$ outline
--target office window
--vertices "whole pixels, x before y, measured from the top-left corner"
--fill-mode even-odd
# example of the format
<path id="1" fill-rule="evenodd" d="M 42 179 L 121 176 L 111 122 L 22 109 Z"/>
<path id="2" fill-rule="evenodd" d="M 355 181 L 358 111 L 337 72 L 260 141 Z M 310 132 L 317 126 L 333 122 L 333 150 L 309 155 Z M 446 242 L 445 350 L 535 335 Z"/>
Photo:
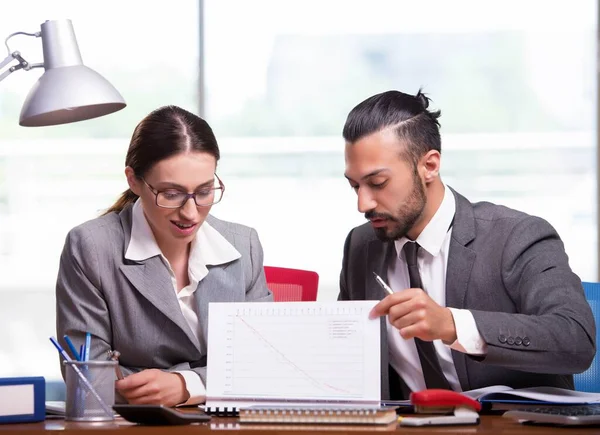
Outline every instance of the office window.
<path id="1" fill-rule="evenodd" d="M 181 0 L 167 4 L 137 0 L 93 2 L 31 0 L 11 3 L 11 13 L 0 15 L 1 38 L 15 31 L 37 31 L 44 19 L 72 18 L 84 62 L 105 76 L 120 90 L 129 105 L 124 110 L 96 120 L 45 128 L 19 128 L 18 117 L 23 98 L 42 71 L 16 72 L 0 83 L 0 319 L 6 337 L 0 352 L 0 376 L 34 375 L 59 376 L 57 354 L 46 338 L 54 333 L 54 286 L 60 253 L 67 230 L 106 209 L 126 187 L 123 171 L 125 154 L 133 128 L 152 108 L 174 103 L 194 112 L 202 104 L 223 151 L 218 172 L 227 186 L 224 200 L 212 209 L 216 216 L 256 227 L 265 248 L 265 264 L 313 269 L 320 274 L 319 299 L 329 301 L 336 297 L 343 242 L 348 230 L 366 220 L 356 211 L 356 197 L 343 177 L 344 163 L 341 129 L 348 111 L 367 96 L 393 88 L 414 93 L 421 87 L 433 98 L 433 107 L 442 109 L 443 180 L 473 201 L 491 200 L 547 218 L 562 234 L 573 269 L 585 280 L 596 280 L 595 112 L 596 4 L 593 0 L 546 2 L 540 0 L 495 2 L 427 0 L 419 2 L 403 0 L 372 1 L 310 0 L 204 0 L 205 91 L 199 100 L 200 13 L 198 0 Z M 8 43 L 32 62 L 41 62 L 41 40 L 18 35 Z"/>
<path id="2" fill-rule="evenodd" d="M 596 280 L 596 249 L 595 134 L 596 2 L 591 0 L 575 2 L 515 1 L 494 2 L 430 0 L 417 2 L 405 0 L 343 1 L 205 0 L 206 115 L 215 128 L 223 148 L 222 171 L 228 186 L 227 198 L 215 213 L 256 226 L 264 244 L 266 264 L 312 269 L 320 273 L 319 299 L 336 298 L 343 243 L 350 228 L 366 221 L 356 210 L 356 198 L 344 178 L 342 126 L 351 107 L 369 96 L 392 88 L 415 94 L 420 87 L 433 99 L 432 107 L 442 109 L 442 179 L 472 201 L 489 200 L 544 217 L 555 226 L 563 238 L 573 269 L 585 280 Z"/>
<path id="3" fill-rule="evenodd" d="M 198 110 L 199 8 L 197 0 L 181 0 L 173 3 L 149 2 L 138 0 L 93 2 L 32 0 L 11 3 L 10 13 L 0 14 L 1 39 L 16 31 L 36 32 L 40 30 L 40 24 L 49 19 L 68 18 L 72 20 L 84 63 L 104 76 L 122 93 L 128 105 L 125 109 L 105 117 L 61 126 L 26 128 L 18 126 L 20 109 L 26 94 L 44 70 L 16 71 L 0 83 L 0 321 L 5 334 L 0 354 L 0 376 L 37 375 L 60 377 L 58 355 L 47 338 L 55 333 L 55 313 L 54 290 L 59 258 L 66 234 L 70 228 L 96 216 L 110 205 L 127 186 L 123 173 L 126 150 L 134 127 L 150 111 L 162 105 L 175 104 L 193 111 Z M 9 41 L 10 50 L 19 50 L 29 62 L 42 62 L 41 39 L 17 35 Z"/>

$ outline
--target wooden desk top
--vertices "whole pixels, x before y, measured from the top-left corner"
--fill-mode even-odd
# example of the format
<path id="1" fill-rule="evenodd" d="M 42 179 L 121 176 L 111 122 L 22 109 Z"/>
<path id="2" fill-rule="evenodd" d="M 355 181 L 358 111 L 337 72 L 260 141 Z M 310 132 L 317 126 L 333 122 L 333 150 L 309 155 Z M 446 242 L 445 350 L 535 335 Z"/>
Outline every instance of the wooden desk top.
<path id="1" fill-rule="evenodd" d="M 416 428 L 389 426 L 380 427 L 376 426 L 298 425 L 262 425 L 246 424 L 240 425 L 235 418 L 220 418 L 214 417 L 210 423 L 178 426 L 145 426 L 133 425 L 123 421 L 107 423 L 84 423 L 66 422 L 62 420 L 47 420 L 41 423 L 37 423 L 13 425 L 0 425 L 0 433 L 21 433 L 29 435 L 46 433 L 52 431 L 67 431 L 71 434 L 85 433 L 93 435 L 102 433 L 127 432 L 133 435 L 138 434 L 159 435 L 157 434 L 181 435 L 185 434 L 206 435 L 213 431 L 224 431 L 232 433 L 244 432 L 250 435 L 266 434 L 271 435 L 347 435 L 352 432 L 357 433 L 393 432 L 410 435 L 417 434 L 422 435 L 431 433 L 456 434 L 500 434 L 504 435 L 581 434 L 600 434 L 600 427 L 580 428 L 575 427 L 571 428 L 540 426 L 525 426 L 500 416 L 482 416 L 480 425 L 474 426 L 433 426 Z"/>

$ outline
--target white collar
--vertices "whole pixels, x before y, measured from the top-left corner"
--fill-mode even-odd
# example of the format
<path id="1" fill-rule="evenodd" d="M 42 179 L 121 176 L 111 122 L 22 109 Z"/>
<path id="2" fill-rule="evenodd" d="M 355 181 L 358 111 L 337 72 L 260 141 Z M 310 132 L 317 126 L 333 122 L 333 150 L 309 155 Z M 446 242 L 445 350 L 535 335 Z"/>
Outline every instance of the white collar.
<path id="1" fill-rule="evenodd" d="M 444 196 L 438 209 L 430 221 L 422 231 L 415 241 L 432 256 L 436 256 L 442 248 L 445 239 L 454 218 L 456 207 L 456 202 L 453 194 L 447 186 L 443 183 L 444 191 Z M 403 247 L 410 240 L 403 236 L 401 239 L 394 241 L 398 257 L 399 257 Z"/>
<path id="2" fill-rule="evenodd" d="M 206 221 L 199 228 L 191 245 L 189 264 L 189 273 L 199 279 L 206 275 L 206 266 L 224 264 L 232 261 L 241 257 L 241 255 L 234 246 L 230 243 L 215 229 Z M 135 261 L 141 261 L 159 255 L 164 257 L 157 243 L 153 233 L 143 212 L 141 201 L 139 198 L 132 208 L 132 220 L 131 237 L 124 258 Z"/>

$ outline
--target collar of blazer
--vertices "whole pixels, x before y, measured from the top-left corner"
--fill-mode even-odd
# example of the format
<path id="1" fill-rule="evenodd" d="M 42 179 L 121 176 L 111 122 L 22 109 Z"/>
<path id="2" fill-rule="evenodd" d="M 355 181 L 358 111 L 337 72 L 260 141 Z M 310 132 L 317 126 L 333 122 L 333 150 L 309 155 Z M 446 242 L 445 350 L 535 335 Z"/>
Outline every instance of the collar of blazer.
<path id="1" fill-rule="evenodd" d="M 178 326 L 196 348 L 200 349 L 200 343 L 196 335 L 192 332 L 183 315 L 173 288 L 172 280 L 160 256 L 155 256 L 143 261 L 137 262 L 126 260 L 120 269 L 132 286 L 168 318 Z M 201 283 L 206 289 L 219 289 L 219 292 L 225 296 L 229 287 L 223 284 L 222 275 L 217 271 L 227 269 L 233 262 L 212 266 L 215 270 L 204 278 Z M 123 253 L 125 253 L 131 236 L 132 220 L 132 207 L 128 206 L 119 214 L 123 231 Z"/>
<path id="2" fill-rule="evenodd" d="M 462 308 L 472 267 L 474 263 L 476 254 L 467 246 L 475 237 L 475 220 L 472 204 L 464 197 L 451 188 L 449 189 L 455 195 L 456 209 L 452 230 L 448 260 L 446 280 L 446 298 L 447 306 Z M 383 289 L 376 283 L 370 271 L 375 271 L 379 276 L 386 277 L 389 264 L 396 257 L 394 242 L 382 242 L 375 238 L 368 243 L 365 295 L 366 300 L 374 300 L 381 299 L 387 295 Z"/>

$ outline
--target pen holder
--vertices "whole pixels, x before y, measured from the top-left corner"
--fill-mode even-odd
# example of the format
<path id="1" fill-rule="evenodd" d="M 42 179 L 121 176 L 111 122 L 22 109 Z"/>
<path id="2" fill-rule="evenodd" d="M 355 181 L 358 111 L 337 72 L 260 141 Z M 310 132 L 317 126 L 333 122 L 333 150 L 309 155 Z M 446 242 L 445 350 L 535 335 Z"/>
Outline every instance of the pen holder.
<path id="1" fill-rule="evenodd" d="M 66 376 L 66 396 L 65 419 L 72 421 L 86 421 L 90 422 L 114 420 L 114 414 L 112 410 L 115 398 L 115 368 L 118 362 L 110 361 L 64 361 Z"/>

